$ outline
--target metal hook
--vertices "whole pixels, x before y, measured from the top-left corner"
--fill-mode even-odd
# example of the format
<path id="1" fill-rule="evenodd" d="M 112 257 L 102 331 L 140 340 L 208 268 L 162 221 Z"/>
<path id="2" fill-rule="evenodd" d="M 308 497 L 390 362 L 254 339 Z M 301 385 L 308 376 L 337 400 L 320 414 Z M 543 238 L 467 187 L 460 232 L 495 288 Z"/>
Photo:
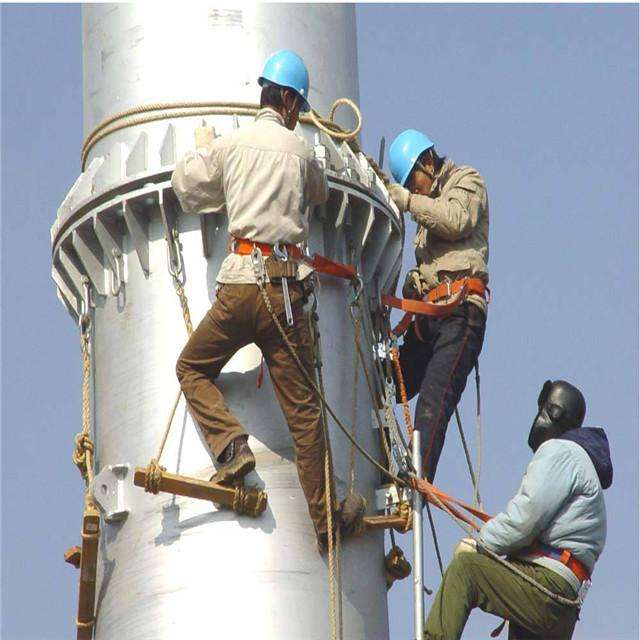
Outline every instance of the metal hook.
<path id="1" fill-rule="evenodd" d="M 90 306 L 90 279 L 86 276 L 82 276 L 83 295 L 80 301 L 80 305 L 79 326 L 82 334 L 87 333 L 91 325 Z"/>
<path id="2" fill-rule="evenodd" d="M 361 276 L 357 276 L 355 280 L 354 288 L 355 288 L 354 294 L 354 298 L 351 304 L 353 305 L 357 305 L 364 289 L 364 282 Z"/>
<path id="3" fill-rule="evenodd" d="M 273 245 L 273 253 L 278 259 L 286 262 L 288 259 L 288 252 L 287 247 L 278 242 Z"/>
<path id="4" fill-rule="evenodd" d="M 115 266 L 115 272 L 111 269 L 111 281 L 110 286 L 112 296 L 117 296 L 121 290 L 122 284 L 122 277 L 120 269 L 120 264 L 119 260 L 122 256 L 120 250 L 116 248 L 112 249 L 112 254 L 114 258 Z"/>
<path id="5" fill-rule="evenodd" d="M 168 270 L 170 274 L 175 281 L 180 282 L 184 273 L 181 251 L 181 245 L 179 239 L 179 234 L 178 230 L 174 228 L 171 233 L 171 237 L 167 243 L 167 260 Z M 174 261 L 174 257 L 171 250 L 171 245 L 173 245 L 175 256 L 175 263 Z"/>

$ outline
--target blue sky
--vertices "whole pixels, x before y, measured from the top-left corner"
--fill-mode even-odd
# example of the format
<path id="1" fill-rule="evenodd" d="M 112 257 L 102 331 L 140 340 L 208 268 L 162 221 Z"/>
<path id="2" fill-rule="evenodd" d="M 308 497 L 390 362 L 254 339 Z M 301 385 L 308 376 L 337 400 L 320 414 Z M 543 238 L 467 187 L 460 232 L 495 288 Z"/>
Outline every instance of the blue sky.
<path id="1" fill-rule="evenodd" d="M 365 116 L 364 147 L 375 154 L 381 134 L 389 139 L 408 126 L 425 130 L 436 140 L 439 150 L 457 162 L 474 165 L 487 180 L 491 209 L 491 280 L 493 295 L 481 364 L 483 387 L 483 497 L 488 511 L 497 512 L 516 490 L 531 453 L 525 444 L 540 384 L 547 378 L 566 378 L 581 387 L 587 397 L 587 425 L 603 425 L 609 433 L 615 472 L 613 487 L 606 493 L 610 536 L 574 637 L 628 640 L 638 637 L 638 11 L 636 5 L 362 5 L 357 8 L 361 106 Z M 78 574 L 62 562 L 62 552 L 78 539 L 82 484 L 70 458 L 72 439 L 80 424 L 80 365 L 77 331 L 56 298 L 50 275 L 49 229 L 58 205 L 79 173 L 82 115 L 80 7 L 72 5 L 2 6 L 2 632 L 3 640 L 57 640 L 72 636 Z M 470 497 L 468 478 L 459 472 L 462 450 L 454 428 L 449 432 L 437 483 L 457 496 Z M 409 581 L 391 591 L 392 638 L 408 637 L 411 621 Z M 444 556 L 448 559 L 460 533 L 449 521 L 438 514 L 436 522 Z M 465 638 L 487 638 L 495 619 L 474 613 Z M 462 404 L 463 421 L 472 439 L 474 396 L 470 385 Z M 430 543 L 426 543 L 426 583 L 437 587 L 437 570 Z M 404 267 L 412 266 L 410 224 Z"/>

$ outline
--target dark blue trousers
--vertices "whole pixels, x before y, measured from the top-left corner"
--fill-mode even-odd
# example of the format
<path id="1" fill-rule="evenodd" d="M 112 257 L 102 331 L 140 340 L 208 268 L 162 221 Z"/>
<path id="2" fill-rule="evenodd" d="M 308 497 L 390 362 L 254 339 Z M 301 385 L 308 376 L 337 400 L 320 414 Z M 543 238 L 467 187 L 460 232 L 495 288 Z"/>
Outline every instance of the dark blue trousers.
<path id="1" fill-rule="evenodd" d="M 400 348 L 400 362 L 409 400 L 418 393 L 415 417 L 415 426 L 421 433 L 421 443 L 423 466 L 423 473 L 429 481 L 433 481 L 441 452 L 444 444 L 447 426 L 465 388 L 468 375 L 475 366 L 481 351 L 485 334 L 486 316 L 480 308 L 466 301 L 445 319 L 418 315 L 419 338 L 412 323 Z"/>

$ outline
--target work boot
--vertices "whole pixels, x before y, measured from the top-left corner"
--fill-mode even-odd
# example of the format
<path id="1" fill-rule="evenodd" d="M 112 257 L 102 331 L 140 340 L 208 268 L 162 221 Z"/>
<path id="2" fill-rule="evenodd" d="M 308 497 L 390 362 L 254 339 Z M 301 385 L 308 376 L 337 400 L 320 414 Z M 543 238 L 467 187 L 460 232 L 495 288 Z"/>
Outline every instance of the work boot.
<path id="1" fill-rule="evenodd" d="M 357 493 L 351 493 L 341 502 L 339 519 L 341 533 L 344 538 L 361 534 L 364 530 L 364 524 L 363 519 L 366 509 L 366 501 L 363 496 Z"/>
<path id="2" fill-rule="evenodd" d="M 255 458 L 247 442 L 247 436 L 238 436 L 226 447 L 217 459 L 219 463 L 215 474 L 211 477 L 210 481 L 217 484 L 230 484 L 235 480 L 241 479 L 255 468 Z"/>
<path id="3" fill-rule="evenodd" d="M 342 502 L 338 510 L 334 515 L 334 529 L 339 525 L 342 540 L 356 535 L 360 535 L 364 530 L 364 524 L 363 519 L 366 508 L 366 501 L 362 495 L 355 493 L 350 493 Z M 325 555 L 328 550 L 328 532 L 317 533 L 317 541 L 318 549 L 321 555 Z"/>

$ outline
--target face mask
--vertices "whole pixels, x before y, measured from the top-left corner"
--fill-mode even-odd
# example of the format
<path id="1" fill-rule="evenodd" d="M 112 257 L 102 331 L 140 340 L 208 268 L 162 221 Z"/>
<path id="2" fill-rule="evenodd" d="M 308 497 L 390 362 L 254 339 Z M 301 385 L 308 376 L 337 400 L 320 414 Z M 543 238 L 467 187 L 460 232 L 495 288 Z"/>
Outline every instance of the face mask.
<path id="1" fill-rule="evenodd" d="M 534 420 L 529 434 L 528 443 L 531 449 L 535 452 L 543 442 L 559 436 L 568 430 L 580 427 L 584 418 L 586 406 L 582 393 L 575 387 L 564 381 L 553 381 L 547 380 L 544 384 L 538 398 L 538 412 Z"/>

